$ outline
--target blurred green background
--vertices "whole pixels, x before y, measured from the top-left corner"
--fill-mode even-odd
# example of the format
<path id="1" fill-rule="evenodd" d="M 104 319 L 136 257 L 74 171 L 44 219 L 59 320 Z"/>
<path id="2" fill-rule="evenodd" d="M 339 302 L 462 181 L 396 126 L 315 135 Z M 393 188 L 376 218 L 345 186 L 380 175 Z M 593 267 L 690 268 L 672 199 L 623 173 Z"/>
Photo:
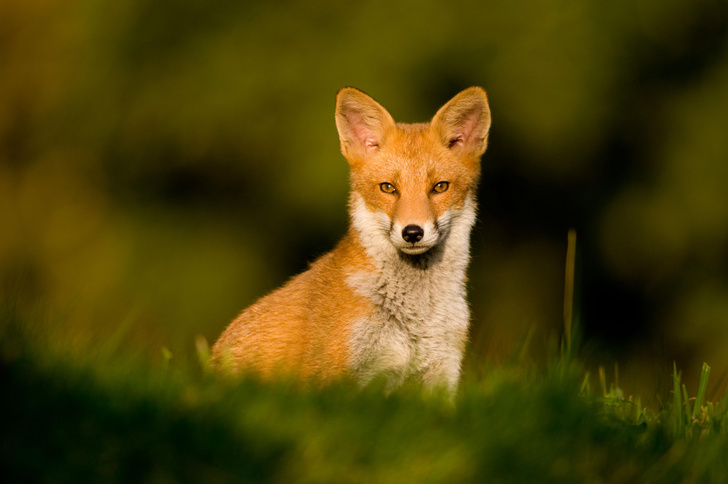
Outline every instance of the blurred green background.
<path id="1" fill-rule="evenodd" d="M 44 309 L 54 316 L 50 323 L 69 345 L 104 342 L 125 328 L 123 347 L 158 357 L 163 345 L 180 358 L 194 353 L 194 336 L 201 333 L 211 342 L 241 309 L 307 266 L 310 261 L 331 249 L 347 227 L 348 168 L 339 150 L 333 115 L 335 91 L 348 84 L 374 95 L 400 122 L 425 121 L 458 90 L 479 84 L 488 91 L 494 120 L 480 190 L 480 217 L 473 238 L 470 297 L 474 313 L 469 362 L 499 361 L 514 353 L 530 331 L 535 355 L 558 338 L 561 326 L 567 230 L 575 227 L 579 238 L 579 313 L 589 358 L 628 367 L 622 374 L 669 371 L 673 358 L 691 376 L 708 360 L 718 381 L 728 367 L 728 63 L 728 3 L 722 0 L 510 1 L 399 2 L 365 1 L 264 2 L 168 0 L 57 0 L 42 2 L 0 1 L 0 273 L 3 297 L 18 305 Z"/>

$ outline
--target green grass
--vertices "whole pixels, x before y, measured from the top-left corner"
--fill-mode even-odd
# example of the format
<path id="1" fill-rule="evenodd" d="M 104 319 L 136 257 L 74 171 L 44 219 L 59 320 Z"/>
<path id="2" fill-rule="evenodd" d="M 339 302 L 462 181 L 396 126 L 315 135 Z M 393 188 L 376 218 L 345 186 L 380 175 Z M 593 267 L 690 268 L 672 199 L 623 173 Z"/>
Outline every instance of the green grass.
<path id="1" fill-rule="evenodd" d="M 663 402 L 657 409 L 644 407 L 639 396 L 625 398 L 616 374 L 612 383 L 600 367 L 595 378 L 580 366 L 574 296 L 575 234 L 570 233 L 567 261 L 563 340 L 560 352 L 546 368 L 536 368 L 521 358 L 493 368 L 469 368 L 454 402 L 441 395 L 425 395 L 416 384 L 387 395 L 379 385 L 361 389 L 346 380 L 322 387 L 287 380 L 268 384 L 251 378 L 232 381 L 218 378 L 208 371 L 209 348 L 203 338 L 195 341 L 198 362 L 179 361 L 167 347 L 159 348 L 157 361 L 132 353 L 122 344 L 129 326 L 123 323 L 117 333 L 100 344 L 59 334 L 60 326 L 15 302 L 0 302 L 0 474 L 3 482 L 204 482 L 361 483 L 414 482 L 573 482 L 634 483 L 728 482 L 728 397 L 712 403 L 705 398 L 711 367 L 704 365 L 694 397 L 674 366 L 670 395 L 642 395 Z"/>
<path id="2" fill-rule="evenodd" d="M 348 381 L 321 388 L 289 382 L 267 384 L 251 379 L 225 381 L 206 374 L 201 365 L 180 365 L 166 348 L 161 365 L 123 356 L 79 355 L 37 336 L 27 336 L 23 316 L 5 309 L 0 322 L 0 386 L 2 423 L 0 465 L 4 482 L 486 482 L 728 482 L 728 446 L 726 397 L 718 402 L 704 401 L 709 372 L 707 365 L 694 399 L 674 372 L 674 393 L 661 410 L 644 409 L 638 399 L 624 399 L 618 386 L 608 383 L 603 371 L 596 383 L 569 358 L 562 356 L 543 372 L 513 364 L 489 370 L 484 378 L 467 375 L 453 404 L 438 396 L 426 396 L 411 386 L 386 397 L 377 386 L 360 390 Z M 197 343 L 204 361 L 205 344 Z"/>

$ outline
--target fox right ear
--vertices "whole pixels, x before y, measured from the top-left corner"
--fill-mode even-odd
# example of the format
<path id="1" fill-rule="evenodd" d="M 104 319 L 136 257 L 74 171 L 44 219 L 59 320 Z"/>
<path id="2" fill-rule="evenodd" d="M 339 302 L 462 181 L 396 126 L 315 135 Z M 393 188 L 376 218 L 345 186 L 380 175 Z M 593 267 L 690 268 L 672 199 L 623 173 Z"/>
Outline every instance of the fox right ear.
<path id="1" fill-rule="evenodd" d="M 338 91 L 336 98 L 336 106 L 335 117 L 343 155 L 351 162 L 366 159 L 383 146 L 389 134 L 395 128 L 395 123 L 392 117 L 379 103 L 363 92 L 351 87 L 345 87 Z"/>

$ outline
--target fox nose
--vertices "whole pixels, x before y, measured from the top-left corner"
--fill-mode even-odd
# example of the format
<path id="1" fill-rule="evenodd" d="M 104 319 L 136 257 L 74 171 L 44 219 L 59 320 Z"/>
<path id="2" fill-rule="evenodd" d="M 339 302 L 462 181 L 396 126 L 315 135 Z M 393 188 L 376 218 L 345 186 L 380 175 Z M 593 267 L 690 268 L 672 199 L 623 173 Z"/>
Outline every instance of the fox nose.
<path id="1" fill-rule="evenodd" d="M 417 225 L 412 224 L 405 227 L 402 232 L 402 237 L 406 242 L 411 243 L 416 243 L 422 239 L 424 235 L 424 229 Z"/>

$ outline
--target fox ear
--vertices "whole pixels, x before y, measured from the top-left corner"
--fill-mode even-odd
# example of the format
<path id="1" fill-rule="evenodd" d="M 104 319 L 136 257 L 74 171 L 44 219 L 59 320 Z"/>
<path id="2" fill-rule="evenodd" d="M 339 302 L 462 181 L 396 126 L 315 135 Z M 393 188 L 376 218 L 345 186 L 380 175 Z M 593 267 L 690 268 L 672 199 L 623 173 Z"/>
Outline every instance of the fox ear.
<path id="1" fill-rule="evenodd" d="M 393 118 L 384 108 L 368 95 L 352 87 L 345 87 L 338 91 L 336 98 L 336 106 L 335 117 L 341 145 L 342 154 L 350 161 L 366 159 L 383 146 L 390 132 L 394 129 L 395 125 Z"/>
<path id="2" fill-rule="evenodd" d="M 471 87 L 459 93 L 441 108 L 432 119 L 431 126 L 440 137 L 443 143 L 451 150 L 460 152 L 465 155 L 474 156 L 480 156 L 485 152 L 491 120 L 491 116 L 486 93 L 481 87 Z"/>

